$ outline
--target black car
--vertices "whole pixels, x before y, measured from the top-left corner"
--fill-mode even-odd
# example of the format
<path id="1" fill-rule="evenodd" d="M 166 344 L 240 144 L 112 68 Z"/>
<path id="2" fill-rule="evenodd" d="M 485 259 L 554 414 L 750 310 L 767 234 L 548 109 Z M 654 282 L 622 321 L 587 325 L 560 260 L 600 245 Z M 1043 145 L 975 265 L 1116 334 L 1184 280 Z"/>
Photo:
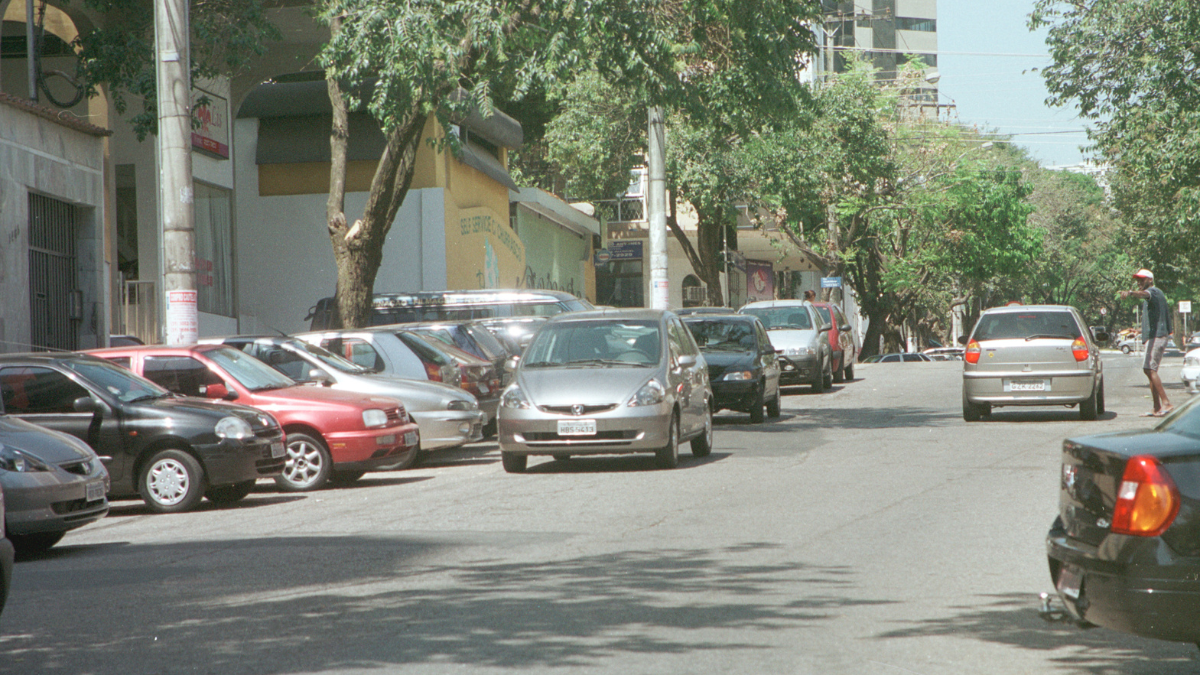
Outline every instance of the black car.
<path id="1" fill-rule="evenodd" d="M 764 405 L 771 418 L 780 416 L 780 369 L 777 349 L 773 346 L 761 321 L 753 315 L 705 313 L 698 313 L 681 317 L 695 339 L 706 360 L 713 396 L 714 412 L 723 409 L 730 409 L 749 413 L 753 422 L 762 422 L 764 415 Z"/>
<path id="2" fill-rule="evenodd" d="M 257 479 L 280 475 L 285 462 L 284 433 L 274 417 L 249 407 L 178 396 L 106 360 L 82 354 L 13 354 L 0 356 L 0 393 L 5 411 L 12 416 L 77 437 L 90 445 L 106 464 L 111 481 L 109 497 L 141 497 L 152 511 L 164 513 L 190 510 L 204 497 L 218 503 L 234 503 L 249 494 Z"/>
<path id="3" fill-rule="evenodd" d="M 1197 397 L 1150 430 L 1118 432 L 1067 439 L 1063 442 L 1059 514 L 1046 537 L 1051 578 L 1071 617 L 1085 625 L 1097 625 L 1145 637 L 1200 644 L 1200 405 Z"/>

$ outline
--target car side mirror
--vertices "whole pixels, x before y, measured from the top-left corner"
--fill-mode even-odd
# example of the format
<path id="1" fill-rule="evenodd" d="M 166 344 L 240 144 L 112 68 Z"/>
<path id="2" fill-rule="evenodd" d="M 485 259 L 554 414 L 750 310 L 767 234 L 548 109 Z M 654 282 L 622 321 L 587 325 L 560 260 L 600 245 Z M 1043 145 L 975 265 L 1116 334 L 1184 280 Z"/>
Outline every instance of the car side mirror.
<path id="1" fill-rule="evenodd" d="M 308 380 L 320 386 L 329 387 L 334 384 L 334 380 L 329 374 L 322 370 L 317 368 L 311 368 L 307 373 Z"/>
<path id="2" fill-rule="evenodd" d="M 690 368 L 696 365 L 697 361 L 696 357 L 692 355 L 688 355 L 684 354 L 679 356 L 678 361 L 679 366 L 685 368 Z"/>
<path id="3" fill-rule="evenodd" d="M 110 413 L 111 411 L 108 405 L 99 399 L 92 396 L 85 396 L 77 398 L 73 402 L 73 408 L 76 412 L 85 413 L 91 413 L 103 415 Z"/>
<path id="4" fill-rule="evenodd" d="M 519 364 L 520 360 L 520 355 L 514 355 L 505 361 L 504 366 L 505 371 L 509 373 L 514 372 Z"/>
<path id="5" fill-rule="evenodd" d="M 850 324 L 846 323 L 847 324 L 843 324 L 838 327 L 839 332 L 847 332 L 851 331 L 851 327 Z"/>
<path id="6" fill-rule="evenodd" d="M 1092 327 L 1092 332 L 1094 340 L 1100 343 L 1107 343 L 1110 339 L 1109 333 L 1102 327 Z"/>
<path id="7" fill-rule="evenodd" d="M 818 330 L 823 333 L 824 332 L 828 332 L 832 330 L 832 324 L 826 323 L 820 326 Z"/>
<path id="8" fill-rule="evenodd" d="M 216 400 L 235 400 L 238 396 L 237 392 L 230 391 L 224 383 L 215 383 L 205 386 L 203 393 L 206 398 Z"/>

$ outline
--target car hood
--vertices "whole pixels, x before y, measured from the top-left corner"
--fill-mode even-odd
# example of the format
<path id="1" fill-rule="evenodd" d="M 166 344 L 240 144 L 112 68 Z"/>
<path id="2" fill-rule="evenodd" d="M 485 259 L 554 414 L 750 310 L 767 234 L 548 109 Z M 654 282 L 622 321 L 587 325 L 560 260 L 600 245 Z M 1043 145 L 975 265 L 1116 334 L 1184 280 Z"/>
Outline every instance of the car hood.
<path id="1" fill-rule="evenodd" d="M 0 415 L 0 444 L 20 450 L 48 463 L 57 464 L 91 459 L 96 457 L 95 453 L 85 444 L 69 435 L 41 427 L 7 415 Z"/>
<path id="2" fill-rule="evenodd" d="M 740 351 L 704 351 L 703 356 L 711 372 L 724 372 L 725 370 L 752 369 L 757 366 L 756 352 Z"/>
<path id="3" fill-rule="evenodd" d="M 293 409 L 359 411 L 366 409 L 388 408 L 396 406 L 399 402 L 394 398 L 382 396 L 372 396 L 314 386 L 296 385 L 278 389 L 274 389 L 251 392 L 250 398 L 242 403 L 256 407 L 264 407 L 268 406 Z"/>
<path id="4" fill-rule="evenodd" d="M 522 390 L 533 404 L 541 406 L 553 406 L 578 404 L 589 405 L 607 405 L 624 403 L 649 379 L 660 371 L 656 368 L 632 367 L 591 368 L 538 368 L 519 371 L 517 380 Z"/>
<path id="5" fill-rule="evenodd" d="M 819 335 L 818 331 L 814 329 L 804 330 L 780 329 L 774 329 L 769 331 L 770 340 L 773 346 L 779 349 L 784 349 L 792 347 L 803 347 L 812 345 L 817 339 Z"/>
<path id="6" fill-rule="evenodd" d="M 354 393 L 386 396 L 400 400 L 409 411 L 422 411 L 445 410 L 451 400 L 475 400 L 472 395 L 460 388 L 437 382 L 421 381 L 384 375 L 370 374 L 356 375 L 340 374 L 337 386 L 340 390 Z"/>

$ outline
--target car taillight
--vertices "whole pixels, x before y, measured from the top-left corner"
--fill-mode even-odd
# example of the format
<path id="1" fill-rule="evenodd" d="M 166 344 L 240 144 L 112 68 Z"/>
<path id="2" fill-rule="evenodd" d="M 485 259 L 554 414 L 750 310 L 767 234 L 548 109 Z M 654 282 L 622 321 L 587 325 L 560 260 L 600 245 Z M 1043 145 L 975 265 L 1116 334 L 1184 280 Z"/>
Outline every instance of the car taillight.
<path id="1" fill-rule="evenodd" d="M 968 363 L 977 364 L 980 358 L 981 352 L 981 345 L 976 341 L 972 340 L 967 345 L 964 351 L 964 360 Z"/>
<path id="2" fill-rule="evenodd" d="M 1082 338 L 1076 338 L 1072 344 L 1072 354 L 1077 362 L 1087 360 L 1089 356 L 1089 352 L 1087 344 Z"/>
<path id="3" fill-rule="evenodd" d="M 431 381 L 443 382 L 441 370 L 437 364 L 428 362 L 423 363 L 428 379 Z"/>
<path id="4" fill-rule="evenodd" d="M 1111 532 L 1137 536 L 1158 536 L 1168 528 L 1178 513 L 1180 506 L 1180 494 L 1175 484 L 1156 458 L 1148 456 L 1134 456 L 1127 461 L 1115 504 Z"/>

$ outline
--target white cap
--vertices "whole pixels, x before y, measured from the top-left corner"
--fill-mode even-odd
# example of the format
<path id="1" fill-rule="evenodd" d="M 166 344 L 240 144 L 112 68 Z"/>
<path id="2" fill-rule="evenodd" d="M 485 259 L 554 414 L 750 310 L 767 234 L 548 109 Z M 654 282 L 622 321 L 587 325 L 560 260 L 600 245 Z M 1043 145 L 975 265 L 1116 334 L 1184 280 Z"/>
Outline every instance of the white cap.
<path id="1" fill-rule="evenodd" d="M 1154 277 L 1152 272 L 1147 269 L 1143 268 L 1134 273 L 1133 276 L 1135 278 L 1144 278 L 1153 281 Z"/>

